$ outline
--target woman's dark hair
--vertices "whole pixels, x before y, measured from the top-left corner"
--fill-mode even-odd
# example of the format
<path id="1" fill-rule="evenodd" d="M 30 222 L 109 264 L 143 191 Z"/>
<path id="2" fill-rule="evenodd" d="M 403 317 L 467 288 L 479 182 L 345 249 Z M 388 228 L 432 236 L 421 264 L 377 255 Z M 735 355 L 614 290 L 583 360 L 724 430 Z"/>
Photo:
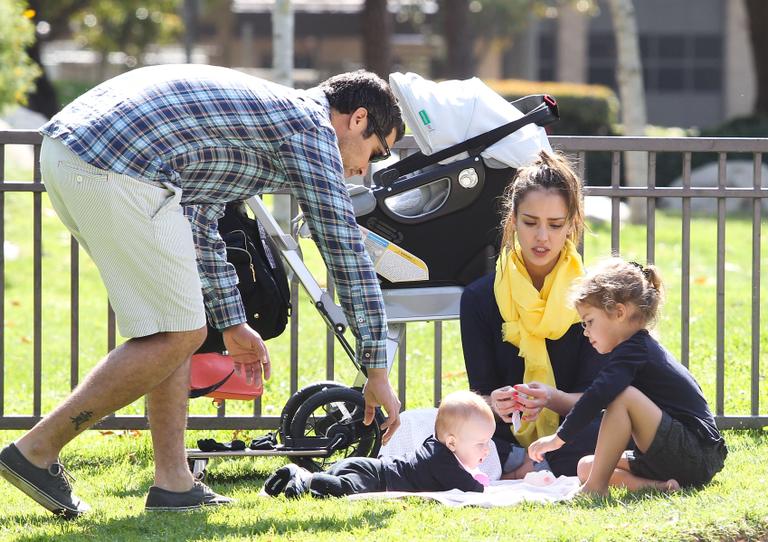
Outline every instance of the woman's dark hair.
<path id="1" fill-rule="evenodd" d="M 502 204 L 504 216 L 502 220 L 502 228 L 503 234 L 502 245 L 513 249 L 514 237 L 514 218 L 521 203 L 528 193 L 537 190 L 552 191 L 561 195 L 565 202 L 567 210 L 567 221 L 570 227 L 569 239 L 575 243 L 579 241 L 584 225 L 583 197 L 581 188 L 582 184 L 568 160 L 562 154 L 552 154 L 542 151 L 536 161 L 529 166 L 518 168 L 512 182 L 505 191 Z"/>
<path id="2" fill-rule="evenodd" d="M 326 96 L 331 107 L 341 113 L 348 114 L 353 112 L 360 107 L 365 108 L 373 122 L 369 121 L 363 136 L 368 139 L 377 129 L 381 136 L 385 138 L 395 129 L 396 133 L 395 141 L 400 140 L 403 136 L 405 129 L 399 104 L 387 83 L 374 73 L 363 70 L 340 74 L 332 77 L 323 82 L 319 86 Z"/>

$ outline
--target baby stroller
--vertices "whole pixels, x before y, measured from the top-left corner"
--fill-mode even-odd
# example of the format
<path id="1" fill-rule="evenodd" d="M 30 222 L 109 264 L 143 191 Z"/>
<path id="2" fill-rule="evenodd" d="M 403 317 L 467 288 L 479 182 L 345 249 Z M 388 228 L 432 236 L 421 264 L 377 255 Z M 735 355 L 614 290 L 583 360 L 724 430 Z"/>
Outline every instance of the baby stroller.
<path id="1" fill-rule="evenodd" d="M 381 281 L 389 331 L 387 343 L 388 369 L 392 368 L 407 322 L 457 319 L 462 287 L 491 269 L 498 250 L 498 200 L 514 174 L 514 167 L 533 160 L 540 150 L 549 148 L 541 128 L 559 119 L 555 99 L 545 95 L 535 95 L 512 102 L 513 118 L 494 127 L 435 152 L 415 134 L 420 151 L 374 173 L 372 187 L 350 186 L 350 194 L 366 245 Z M 364 401 L 361 391 L 366 372 L 355 360 L 354 349 L 344 334 L 348 324 L 342 310 L 318 284 L 302 260 L 295 238 L 285 234 L 258 196 L 246 201 L 284 262 L 297 279 L 359 372 L 352 387 L 335 382 L 321 382 L 309 385 L 292 395 L 282 410 L 276 435 L 269 435 L 243 450 L 207 451 L 196 449 L 186 450 L 191 471 L 199 479 L 204 479 L 208 460 L 213 457 L 282 455 L 315 472 L 346 456 L 377 456 L 381 443 L 381 413 L 370 427 L 363 425 Z M 418 89 L 417 76 L 395 74 L 389 79 L 400 100 L 408 124 L 430 114 L 419 101 L 405 94 L 404 84 Z M 528 157 L 501 160 L 486 153 L 498 142 L 526 127 L 538 130 L 534 136 L 527 134 Z M 465 95 L 472 97 L 483 93 L 473 79 L 474 88 Z M 436 241 L 450 236 L 450 251 Z M 509 103 L 492 93 L 495 99 Z"/>

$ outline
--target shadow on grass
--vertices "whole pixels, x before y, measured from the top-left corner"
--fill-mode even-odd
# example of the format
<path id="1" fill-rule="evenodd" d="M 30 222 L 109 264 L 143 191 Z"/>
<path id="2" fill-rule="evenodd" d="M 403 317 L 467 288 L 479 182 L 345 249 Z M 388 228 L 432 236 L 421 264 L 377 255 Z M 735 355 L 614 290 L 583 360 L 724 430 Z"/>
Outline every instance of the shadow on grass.
<path id="1" fill-rule="evenodd" d="M 99 521 L 98 517 L 80 519 L 62 526 L 63 532 L 56 534 L 56 540 L 79 542 L 85 537 L 95 540 L 144 540 L 148 538 L 155 540 L 195 540 L 245 537 L 271 533 L 278 537 L 282 535 L 302 533 L 340 533 L 362 528 L 388 527 L 395 511 L 374 511 L 366 510 L 337 519 L 294 515 L 277 518 L 266 512 L 263 517 L 255 517 L 258 513 L 246 516 L 240 515 L 231 524 L 223 521 L 219 515 L 213 522 L 214 509 L 180 513 L 143 513 L 139 515 Z M 49 516 L 33 521 L 31 526 L 44 529 L 47 524 L 66 520 Z M 49 540 L 51 535 L 31 535 L 15 538 L 19 541 Z M 12 521 L 30 521 L 28 516 L 14 515 L 7 518 Z"/>

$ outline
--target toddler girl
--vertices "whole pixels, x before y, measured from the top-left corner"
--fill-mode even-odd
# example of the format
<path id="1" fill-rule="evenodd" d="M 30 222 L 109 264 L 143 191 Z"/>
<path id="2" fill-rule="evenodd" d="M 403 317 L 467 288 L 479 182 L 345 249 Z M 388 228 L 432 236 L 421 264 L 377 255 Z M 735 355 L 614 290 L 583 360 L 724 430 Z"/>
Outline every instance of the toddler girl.
<path id="1" fill-rule="evenodd" d="M 585 335 L 598 352 L 610 355 L 593 382 L 578 401 L 554 435 L 541 438 L 529 446 L 529 456 L 539 462 L 545 453 L 559 448 L 605 408 L 594 455 L 581 458 L 577 471 L 582 484 L 580 492 L 607 495 L 609 485 L 635 490 L 648 487 L 671 491 L 684 487 L 705 485 L 722 469 L 727 450 L 701 389 L 690 373 L 662 346 L 645 329 L 655 322 L 662 295 L 662 283 L 656 268 L 614 258 L 601 263 L 576 285 L 572 293 L 572 301 L 581 318 Z M 630 438 L 634 439 L 635 449 L 625 451 Z"/>

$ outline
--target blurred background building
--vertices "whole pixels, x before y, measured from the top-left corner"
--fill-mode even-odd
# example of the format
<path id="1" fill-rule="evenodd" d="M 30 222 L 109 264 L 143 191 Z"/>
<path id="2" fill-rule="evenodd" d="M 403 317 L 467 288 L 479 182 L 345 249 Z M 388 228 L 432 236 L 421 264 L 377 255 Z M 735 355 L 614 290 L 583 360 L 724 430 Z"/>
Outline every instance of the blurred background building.
<path id="1" fill-rule="evenodd" d="M 616 47 L 607 0 L 304 0 L 289 0 L 293 15 L 293 84 L 308 87 L 335 73 L 370 65 L 375 55 L 391 71 L 414 71 L 430 78 L 478 76 L 487 80 L 513 79 L 606 85 L 615 90 Z M 71 11 L 65 28 L 50 19 L 51 3 L 40 0 L 28 2 L 37 11 L 41 63 L 62 94 L 76 93 L 106 78 L 137 65 L 187 61 L 225 65 L 273 79 L 273 0 L 164 0 L 146 5 L 162 5 L 166 13 L 157 13 L 136 0 L 123 1 L 137 18 L 165 17 L 161 25 L 169 32 L 133 52 L 119 49 L 98 51 L 93 40 L 87 43 L 82 36 L 89 23 L 97 28 L 104 18 L 93 5 L 114 4 L 116 0 L 90 1 L 61 0 L 63 4 L 79 4 L 80 11 Z M 745 0 L 634 0 L 642 61 L 648 123 L 661 126 L 709 127 L 751 112 L 755 101 L 755 73 Z"/>

